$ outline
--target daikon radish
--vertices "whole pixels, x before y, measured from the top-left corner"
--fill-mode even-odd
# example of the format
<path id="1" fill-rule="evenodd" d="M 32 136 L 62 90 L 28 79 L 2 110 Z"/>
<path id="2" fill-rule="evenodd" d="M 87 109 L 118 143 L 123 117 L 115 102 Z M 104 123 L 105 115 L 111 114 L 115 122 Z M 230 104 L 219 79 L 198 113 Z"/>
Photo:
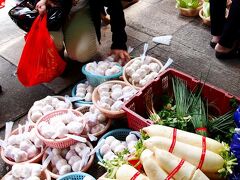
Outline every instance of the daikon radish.
<path id="1" fill-rule="evenodd" d="M 116 179 L 119 180 L 132 180 L 134 177 L 134 180 L 149 180 L 149 178 L 142 174 L 133 167 L 129 165 L 125 164 L 123 165 L 117 170 L 116 175 Z"/>
<path id="2" fill-rule="evenodd" d="M 192 146 L 202 147 L 202 136 L 200 135 L 177 129 L 177 133 L 176 140 L 184 143 L 194 145 Z M 153 125 L 143 128 L 143 131 L 147 133 L 150 137 L 157 136 L 162 136 L 171 139 L 173 138 L 173 128 L 167 126 L 157 125 Z M 223 145 L 217 141 L 213 139 L 209 138 L 206 138 L 207 150 L 214 152 L 218 154 L 219 154 L 222 149 L 223 149 Z"/>
<path id="3" fill-rule="evenodd" d="M 177 141 L 181 142 L 195 146 L 200 147 L 202 147 L 202 136 L 197 134 L 192 133 L 185 131 L 177 129 L 177 133 L 176 138 Z M 150 137 L 156 136 L 160 136 L 165 137 L 171 139 L 173 138 L 173 130 L 174 128 L 161 125 L 153 125 L 143 128 L 143 131 L 147 133 Z M 212 151 L 218 154 L 219 154 L 222 149 L 223 149 L 223 145 L 217 141 L 210 138 L 206 138 L 206 140 L 207 150 Z"/>
<path id="4" fill-rule="evenodd" d="M 226 178 L 221 177 L 219 173 L 205 173 L 206 176 L 212 180 L 223 180 Z"/>
<path id="5" fill-rule="evenodd" d="M 168 175 L 158 164 L 154 156 L 153 152 L 148 149 L 145 149 L 142 153 L 140 159 L 141 162 L 144 168 L 146 174 L 150 180 L 161 180 L 165 179 Z"/>
<path id="6" fill-rule="evenodd" d="M 224 162 L 223 158 L 219 155 L 211 151 L 207 150 L 206 151 L 204 156 L 202 156 L 202 148 L 194 146 L 180 142 L 176 141 L 175 145 L 173 148 L 172 154 L 173 154 L 178 157 L 183 159 L 198 167 L 200 160 L 204 157 L 202 166 L 200 169 L 205 172 L 216 172 L 223 167 Z M 153 151 L 155 147 L 168 151 L 170 148 L 172 144 L 172 140 L 164 137 L 156 136 L 155 137 L 151 137 L 148 139 L 144 141 L 144 146 Z"/>
<path id="7" fill-rule="evenodd" d="M 180 160 L 182 159 L 172 154 L 167 151 L 156 148 L 153 149 L 155 149 L 154 153 L 157 160 L 157 161 L 162 168 L 169 174 L 173 173 L 173 178 L 176 179 L 186 180 L 190 180 L 196 170 L 196 167 L 188 162 L 186 161 L 183 162 Z M 175 174 L 174 175 L 173 171 L 176 170 Z M 180 162 L 181 162 L 183 163 L 181 165 Z"/>
<path id="8" fill-rule="evenodd" d="M 194 174 L 191 180 L 209 180 L 209 178 L 199 169 L 197 169 Z"/>

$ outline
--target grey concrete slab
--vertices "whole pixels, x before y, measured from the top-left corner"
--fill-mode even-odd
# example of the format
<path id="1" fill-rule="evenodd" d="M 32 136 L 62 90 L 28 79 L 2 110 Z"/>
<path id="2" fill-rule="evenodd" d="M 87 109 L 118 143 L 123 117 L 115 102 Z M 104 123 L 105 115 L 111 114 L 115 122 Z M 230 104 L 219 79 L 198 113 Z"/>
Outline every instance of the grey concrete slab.
<path id="1" fill-rule="evenodd" d="M 18 66 L 19 61 L 21 56 L 22 51 L 25 44 L 24 37 L 22 34 L 21 36 L 14 38 L 5 43 L 1 45 L 0 50 L 0 55 L 16 66 Z"/>
<path id="2" fill-rule="evenodd" d="M 6 1 L 6 6 L 0 10 L 0 25 L 1 23 L 0 30 L 0 45 L 1 45 L 8 42 L 10 40 L 20 36 L 24 34 L 24 32 L 18 28 L 14 22 L 11 19 L 8 15 L 8 11 L 14 6 L 13 0 L 8 0 L 10 1 Z"/>
<path id="3" fill-rule="evenodd" d="M 63 76 L 58 77 L 56 78 L 52 81 L 48 83 L 44 83 L 44 87 L 45 86 L 53 91 L 54 94 L 58 94 L 67 88 L 74 85 L 75 84 L 79 81 L 86 78 L 84 76 L 81 72 L 81 70 L 82 64 L 81 64 L 77 62 L 70 62 L 69 65 L 70 66 L 68 72 Z"/>
<path id="4" fill-rule="evenodd" d="M 50 90 L 45 87 L 40 85 L 29 88 L 26 88 L 20 84 L 16 76 L 13 75 L 16 70 L 16 67 L 1 57 L 0 58 L 0 84 L 3 88 L 3 92 L 0 96 L 0 128 L 4 125 L 6 121 L 14 121 L 25 114 L 31 106 L 33 102 L 48 95 L 53 94 Z"/>
<path id="5" fill-rule="evenodd" d="M 233 94 L 240 97 L 240 86 L 239 81 L 240 75 L 240 71 L 234 70 L 230 70 L 228 62 L 222 62 L 218 60 L 214 57 L 214 52 L 211 57 L 194 49 L 192 49 L 185 45 L 178 42 L 172 41 L 171 46 L 160 46 L 153 48 L 150 52 L 158 57 L 159 61 L 165 62 L 169 57 L 175 60 L 172 67 L 194 76 L 200 78 L 203 74 L 203 80 L 210 68 L 209 76 L 207 78 L 207 82 L 208 82 Z M 240 61 L 238 63 L 237 60 L 233 60 L 235 64 L 239 69 Z"/>
<path id="6" fill-rule="evenodd" d="M 153 4 L 146 3 L 141 1 L 132 6 L 125 10 L 125 12 L 127 19 L 127 24 L 131 27 L 149 35 L 155 36 L 175 33 L 178 29 L 189 23 L 190 21 L 194 19 L 195 18 L 190 18 L 182 17 L 178 15 L 178 11 L 175 7 L 176 1 L 174 0 L 164 0 L 157 3 Z"/>
<path id="7" fill-rule="evenodd" d="M 154 4 L 159 2 L 163 0 L 139 0 L 150 4 Z"/>

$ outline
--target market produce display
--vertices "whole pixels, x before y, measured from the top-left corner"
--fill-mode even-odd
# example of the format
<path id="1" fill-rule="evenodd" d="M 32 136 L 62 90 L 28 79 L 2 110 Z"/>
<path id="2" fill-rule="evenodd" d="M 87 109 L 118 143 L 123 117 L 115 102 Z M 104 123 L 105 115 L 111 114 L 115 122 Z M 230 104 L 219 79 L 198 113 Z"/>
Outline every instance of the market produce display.
<path id="1" fill-rule="evenodd" d="M 83 119 L 87 122 L 82 133 L 83 135 L 87 135 L 91 134 L 94 136 L 99 136 L 103 134 L 109 127 L 111 123 L 111 119 L 108 118 L 93 105 L 89 105 L 91 106 L 84 106 L 77 109 L 76 110 L 80 111 L 83 115 Z"/>
<path id="2" fill-rule="evenodd" d="M 92 100 L 92 93 L 94 89 L 94 87 L 90 85 L 89 85 L 88 81 L 83 82 L 85 83 L 81 83 L 77 84 L 75 92 L 75 96 L 78 97 L 82 98 L 81 99 L 81 101 L 91 102 Z"/>
<path id="3" fill-rule="evenodd" d="M 118 118 L 122 116 L 124 116 L 124 114 L 123 110 L 121 110 L 123 104 L 131 98 L 138 91 L 132 87 L 127 85 L 125 82 L 121 81 L 109 81 L 104 83 L 103 83 L 96 88 L 94 89 L 93 96 L 93 102 L 96 107 L 103 113 L 108 117 L 113 118 Z"/>
<path id="4" fill-rule="evenodd" d="M 33 163 L 23 163 L 21 164 L 16 164 L 12 166 L 12 170 L 7 174 L 4 176 L 2 180 L 49 180 L 51 179 L 48 173 L 42 169 L 42 165 Z"/>
<path id="5" fill-rule="evenodd" d="M 3 148 L 1 152 L 2 157 L 6 163 L 10 164 L 12 165 L 16 163 L 27 162 L 34 162 L 42 160 L 40 159 L 43 154 L 44 145 L 42 141 L 37 137 L 36 136 L 33 126 L 26 125 L 23 127 L 21 126 L 17 129 L 12 132 L 13 133 L 9 132 L 6 133 L 11 133 L 7 139 L 5 139 L 4 147 Z"/>
<path id="6" fill-rule="evenodd" d="M 120 66 L 115 62 L 104 61 L 101 61 L 97 62 L 92 62 L 87 64 L 85 68 L 85 70 L 95 75 L 108 76 L 110 76 L 116 74 L 120 72 L 122 67 Z"/>
<path id="7" fill-rule="evenodd" d="M 40 100 L 34 102 L 33 106 L 31 108 L 28 113 L 28 120 L 31 122 L 35 123 L 44 115 L 55 110 L 62 109 L 67 109 L 72 108 L 72 106 L 71 102 L 64 98 L 65 97 L 59 96 L 55 96 L 57 97 L 52 96 L 48 96 Z"/>
<path id="8" fill-rule="evenodd" d="M 62 149 L 52 149 L 52 151 L 53 155 L 51 159 L 51 163 L 49 164 L 48 169 L 50 174 L 53 178 L 60 177 L 59 175 L 63 175 L 71 172 L 86 171 L 92 163 L 93 161 L 93 154 L 92 156 L 90 155 L 91 151 L 93 148 L 90 142 L 84 143 L 80 143 L 80 142 L 73 145 L 68 148 Z M 46 157 L 46 153 L 43 158 L 44 160 Z"/>
<path id="9" fill-rule="evenodd" d="M 103 158 L 104 161 L 108 160 L 112 160 L 116 157 L 117 157 L 116 155 L 124 151 L 125 150 L 129 152 L 129 154 L 133 154 L 136 150 L 135 145 L 137 144 L 138 138 L 133 134 L 129 134 L 126 138 L 126 140 L 125 141 L 121 141 L 117 139 L 113 136 L 109 136 L 105 139 L 104 143 L 105 142 L 101 147 L 100 149 L 100 153 Z"/>
<path id="10" fill-rule="evenodd" d="M 41 122 L 37 123 L 37 131 L 40 135 L 46 139 L 61 139 L 66 137 L 66 134 L 73 134 L 80 135 L 83 131 L 86 123 L 82 117 L 81 118 L 82 114 L 80 112 L 72 110 L 67 110 L 67 112 L 65 113 L 60 113 L 50 117 L 51 118 L 44 119 L 41 120 Z M 55 113 L 57 112 L 56 110 Z"/>
<path id="11" fill-rule="evenodd" d="M 131 85 L 135 88 L 140 88 L 144 86 L 158 76 L 158 74 L 162 67 L 162 64 L 156 59 L 150 56 L 146 56 L 145 60 L 143 61 L 142 62 L 141 57 L 134 58 L 125 65 L 123 73 L 124 81 Z"/>
<path id="12" fill-rule="evenodd" d="M 191 180 L 206 180 L 218 178 L 235 180 L 240 178 L 239 166 L 240 160 L 240 106 L 236 110 L 239 100 L 231 102 L 232 106 L 226 110 L 222 111 L 222 107 L 213 106 L 203 94 L 206 93 L 205 82 L 201 83 L 194 79 L 189 77 L 194 83 L 187 84 L 186 77 L 180 75 L 183 79 L 175 77 L 173 75 L 159 79 L 163 74 L 158 75 L 163 65 L 157 60 L 144 54 L 126 64 L 123 75 L 124 81 L 104 79 L 105 82 L 95 87 L 100 81 L 93 85 L 89 84 L 88 80 L 77 84 L 75 90 L 75 95 L 85 102 L 93 102 L 93 104 L 82 104 L 76 108 L 70 101 L 74 102 L 76 97 L 55 97 L 49 96 L 34 103 L 28 114 L 28 121 L 24 126 L 20 125 L 12 132 L 12 123 L 7 123 L 5 139 L 0 141 L 2 159 L 14 167 L 4 176 L 3 180 L 17 179 L 26 180 L 73 179 L 94 180 L 93 177 L 83 172 L 87 171 L 93 163 L 95 152 L 99 163 L 106 171 L 98 180 L 176 180 L 180 179 Z M 102 61 L 88 63 L 84 68 L 90 74 L 97 76 L 110 76 L 121 72 L 123 67 L 113 62 Z M 113 129 L 105 134 L 112 122 L 121 124 L 125 114 L 123 107 L 134 98 L 139 99 L 128 108 L 134 112 L 128 121 L 130 129 Z M 145 111 L 136 112 L 140 106 Z M 148 118 L 145 122 L 140 120 L 144 116 Z M 133 127 L 130 121 L 134 121 L 136 127 Z M 25 162 L 35 162 L 40 164 L 29 164 Z M 157 98 L 155 91 L 160 94 Z M 196 82 L 199 86 L 193 87 Z M 144 98 L 141 97 L 144 92 Z M 150 88 L 146 89 L 151 84 Z"/>

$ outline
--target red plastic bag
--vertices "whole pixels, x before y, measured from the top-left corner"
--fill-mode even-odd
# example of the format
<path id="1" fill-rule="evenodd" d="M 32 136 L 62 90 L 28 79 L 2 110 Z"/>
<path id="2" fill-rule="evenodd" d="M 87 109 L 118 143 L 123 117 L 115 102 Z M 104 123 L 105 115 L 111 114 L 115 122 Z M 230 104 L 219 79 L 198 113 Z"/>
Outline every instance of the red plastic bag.
<path id="1" fill-rule="evenodd" d="M 17 73 L 19 81 L 25 86 L 31 86 L 50 81 L 59 76 L 64 71 L 66 64 L 59 55 L 57 51 L 54 43 L 47 29 L 47 18 L 45 14 L 44 17 L 38 16 L 34 22 L 26 38 L 26 43 L 23 50 L 18 66 Z"/>
<path id="2" fill-rule="evenodd" d="M 0 0 L 0 9 L 4 7 L 5 7 L 5 0 Z"/>

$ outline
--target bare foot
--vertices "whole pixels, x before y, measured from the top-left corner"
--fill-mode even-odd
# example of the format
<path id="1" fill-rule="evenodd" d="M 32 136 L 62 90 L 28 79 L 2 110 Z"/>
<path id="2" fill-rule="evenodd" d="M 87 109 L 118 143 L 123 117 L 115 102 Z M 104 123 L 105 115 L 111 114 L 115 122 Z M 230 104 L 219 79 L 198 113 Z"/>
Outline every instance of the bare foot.
<path id="1" fill-rule="evenodd" d="M 220 39 L 220 36 L 213 36 L 211 42 L 216 43 L 218 43 Z"/>

